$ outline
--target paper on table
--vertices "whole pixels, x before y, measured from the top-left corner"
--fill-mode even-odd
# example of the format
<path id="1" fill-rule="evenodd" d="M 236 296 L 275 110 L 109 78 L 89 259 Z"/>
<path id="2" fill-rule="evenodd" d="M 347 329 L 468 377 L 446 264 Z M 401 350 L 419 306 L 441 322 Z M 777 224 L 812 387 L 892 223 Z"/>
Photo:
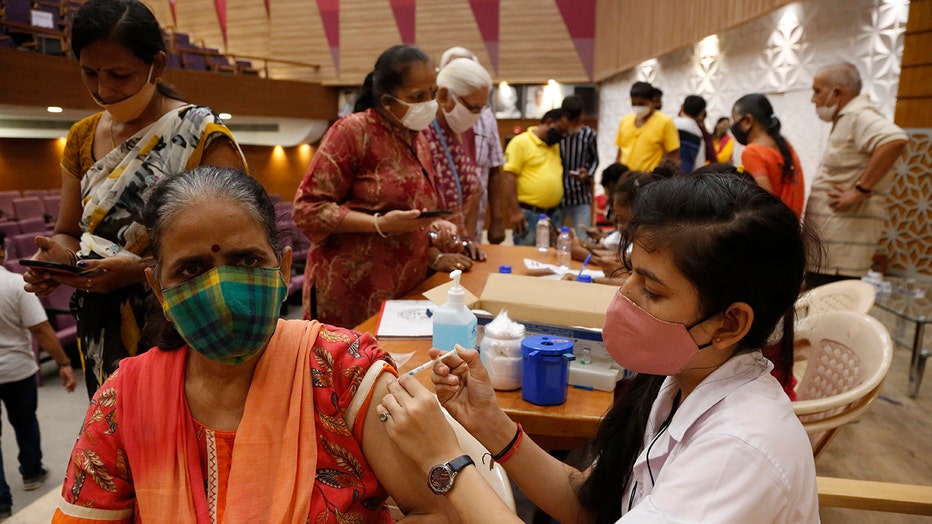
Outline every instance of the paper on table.
<path id="1" fill-rule="evenodd" d="M 382 305 L 376 335 L 380 338 L 413 338 L 430 337 L 432 333 L 432 321 L 426 310 L 437 307 L 434 303 L 428 300 L 385 300 Z"/>

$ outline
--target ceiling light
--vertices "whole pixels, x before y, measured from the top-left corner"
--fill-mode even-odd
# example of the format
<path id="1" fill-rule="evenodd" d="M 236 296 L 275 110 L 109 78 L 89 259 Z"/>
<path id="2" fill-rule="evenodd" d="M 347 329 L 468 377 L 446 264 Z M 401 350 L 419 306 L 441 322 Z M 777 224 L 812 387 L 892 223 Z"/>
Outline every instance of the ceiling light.
<path id="1" fill-rule="evenodd" d="M 221 120 L 229 120 L 233 117 L 232 116 L 230 113 L 227 113 L 223 112 L 218 115 Z"/>
<path id="2" fill-rule="evenodd" d="M 46 110 L 50 113 L 60 113 L 64 110 L 60 107 L 56 106 L 48 106 Z"/>

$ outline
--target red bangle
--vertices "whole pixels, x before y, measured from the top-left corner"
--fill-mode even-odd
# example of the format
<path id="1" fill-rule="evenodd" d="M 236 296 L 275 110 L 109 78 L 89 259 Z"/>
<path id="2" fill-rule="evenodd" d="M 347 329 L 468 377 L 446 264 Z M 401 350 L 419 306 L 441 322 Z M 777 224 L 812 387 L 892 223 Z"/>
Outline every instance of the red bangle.
<path id="1" fill-rule="evenodd" d="M 510 443 L 500 452 L 492 457 L 494 461 L 503 464 L 512 457 L 519 447 L 524 435 L 523 429 L 520 423 L 516 423 L 517 427 L 516 434 Z"/>

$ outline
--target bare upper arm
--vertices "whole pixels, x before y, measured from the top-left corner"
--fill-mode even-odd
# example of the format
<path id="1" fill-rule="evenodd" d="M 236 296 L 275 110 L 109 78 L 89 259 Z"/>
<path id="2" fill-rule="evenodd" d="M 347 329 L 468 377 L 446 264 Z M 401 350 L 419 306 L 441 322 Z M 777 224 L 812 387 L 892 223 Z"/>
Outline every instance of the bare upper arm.
<path id="1" fill-rule="evenodd" d="M 71 236 L 77 239 L 81 236 L 80 220 L 83 212 L 83 205 L 81 193 L 81 181 L 63 168 L 62 171 L 62 180 L 61 197 L 59 213 L 54 230 L 54 234 L 63 234 Z"/>
<path id="2" fill-rule="evenodd" d="M 55 333 L 50 324 L 47 320 L 34 325 L 27 328 L 33 336 L 38 336 L 43 333 L 49 333 L 53 336 L 55 336 Z"/>
<path id="3" fill-rule="evenodd" d="M 364 455 L 381 483 L 405 514 L 410 517 L 425 516 L 425 521 L 436 522 L 460 522 L 457 514 L 445 497 L 433 494 L 428 488 L 426 471 L 421 471 L 389 438 L 373 403 L 365 414 L 365 424 L 362 439 L 362 447 Z M 395 379 L 390 373 L 383 373 L 375 383 L 372 399 L 380 399 L 388 393 L 387 384 Z"/>

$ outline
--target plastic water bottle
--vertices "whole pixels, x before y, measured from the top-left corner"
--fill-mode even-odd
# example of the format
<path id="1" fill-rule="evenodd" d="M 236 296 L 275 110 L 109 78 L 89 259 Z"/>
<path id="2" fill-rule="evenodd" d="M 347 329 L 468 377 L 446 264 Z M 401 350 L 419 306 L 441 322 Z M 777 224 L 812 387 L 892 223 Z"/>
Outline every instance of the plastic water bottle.
<path id="1" fill-rule="evenodd" d="M 557 241 L 557 265 L 566 268 L 570 267 L 572 239 L 569 226 L 562 226 Z"/>
<path id="2" fill-rule="evenodd" d="M 540 213 L 536 228 L 536 247 L 539 252 L 545 252 L 549 250 L 550 244 L 550 222 L 549 218 L 546 214 Z"/>
<path id="3" fill-rule="evenodd" d="M 454 349 L 454 345 L 458 344 L 468 349 L 475 349 L 477 339 L 477 319 L 474 313 L 464 305 L 465 293 L 460 284 L 461 270 L 455 270 L 449 274 L 454 283 L 448 292 L 447 302 L 433 310 L 432 321 L 432 345 L 446 352 Z"/>

